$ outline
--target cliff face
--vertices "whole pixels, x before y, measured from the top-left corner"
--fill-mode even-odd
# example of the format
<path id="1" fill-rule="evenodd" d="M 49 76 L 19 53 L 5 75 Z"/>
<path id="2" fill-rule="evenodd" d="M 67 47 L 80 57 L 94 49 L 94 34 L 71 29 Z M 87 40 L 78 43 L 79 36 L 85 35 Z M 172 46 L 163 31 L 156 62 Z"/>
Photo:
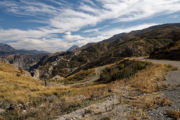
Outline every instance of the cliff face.
<path id="1" fill-rule="evenodd" d="M 31 66 L 35 65 L 44 55 L 24 55 L 16 54 L 14 55 L 10 55 L 2 56 L 0 57 L 0 61 L 6 62 L 14 65 L 17 67 L 20 67 L 26 70 L 29 70 Z"/>
<path id="2" fill-rule="evenodd" d="M 53 55 L 47 56 L 43 59 L 40 60 L 35 66 L 31 67 L 31 70 L 36 69 L 38 69 L 38 73 L 40 78 L 43 79 L 48 79 L 53 77 L 57 75 L 64 77 L 68 76 L 77 72 L 81 70 L 82 69 L 86 69 L 114 62 L 124 57 L 139 56 L 148 56 L 155 51 L 159 49 L 163 48 L 172 44 L 179 38 L 180 34 L 180 24 L 165 24 L 167 25 L 163 25 L 151 27 L 143 30 L 120 34 L 113 36 L 113 37 L 98 43 L 92 43 L 76 49 L 70 52 L 66 52 L 58 53 Z"/>
<path id="3" fill-rule="evenodd" d="M 24 69 L 29 70 L 31 66 L 35 65 L 43 56 L 47 55 L 47 53 L 42 51 L 30 50 L 17 50 L 12 47 L 9 45 L 0 43 L 0 61 L 6 62 L 12 64 L 13 64 L 17 67 L 20 67 Z"/>

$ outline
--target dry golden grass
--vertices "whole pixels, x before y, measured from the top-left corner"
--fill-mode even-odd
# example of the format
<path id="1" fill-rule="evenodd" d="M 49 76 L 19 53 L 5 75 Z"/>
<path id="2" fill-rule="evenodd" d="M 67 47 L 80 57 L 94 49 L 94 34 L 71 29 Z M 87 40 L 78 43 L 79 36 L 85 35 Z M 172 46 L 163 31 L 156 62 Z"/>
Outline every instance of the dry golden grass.
<path id="1" fill-rule="evenodd" d="M 179 117 L 180 119 L 180 111 L 178 110 L 166 110 L 166 114 L 171 117 L 177 120 Z"/>
<path id="2" fill-rule="evenodd" d="M 129 114 L 127 115 L 128 119 L 149 119 L 148 115 L 146 112 L 147 110 L 155 108 L 157 106 L 163 106 L 170 105 L 171 101 L 166 98 L 163 98 L 161 93 L 157 91 L 161 89 L 165 89 L 167 86 L 163 83 L 165 75 L 168 71 L 172 70 L 175 68 L 164 65 L 155 64 L 146 69 L 139 72 L 133 76 L 127 79 L 121 80 L 106 84 L 93 85 L 84 87 L 76 88 L 71 88 L 73 94 L 76 95 L 80 94 L 85 96 L 88 98 L 93 95 L 94 97 L 98 96 L 99 99 L 103 96 L 107 96 L 112 94 L 116 94 L 122 97 L 119 98 L 123 98 L 120 101 L 121 104 L 127 104 L 133 106 L 134 110 Z M 140 94 L 138 94 L 138 90 L 141 93 L 145 93 L 144 95 Z M 110 93 L 107 91 L 111 91 Z"/>
<path id="3" fill-rule="evenodd" d="M 23 103 L 34 97 L 36 97 L 40 95 L 48 95 L 56 93 L 61 92 L 61 90 L 66 89 L 66 87 L 46 87 L 41 84 L 40 81 L 38 81 L 33 78 L 27 74 L 21 73 L 23 72 L 16 68 L 12 65 L 5 63 L 0 63 L 0 100 L 8 100 L 8 101 L 16 103 L 17 102 L 21 102 Z"/>
<path id="4" fill-rule="evenodd" d="M 40 101 L 38 106 L 40 107 L 36 106 L 31 110 L 29 112 L 28 118 L 32 118 L 35 117 L 39 119 L 45 119 L 49 116 L 54 116 L 63 114 L 66 112 L 70 112 L 72 111 L 104 99 L 105 98 L 114 94 L 121 96 L 122 100 L 121 104 L 127 104 L 133 106 L 135 109 L 127 117 L 130 119 L 139 119 L 143 118 L 148 119 L 148 116 L 146 112 L 147 109 L 151 109 L 157 105 L 163 106 L 171 104 L 169 100 L 165 98 L 163 99 L 161 98 L 161 94 L 157 91 L 162 88 L 167 87 L 163 84 L 164 76 L 168 70 L 172 70 L 171 68 L 163 65 L 153 65 L 147 69 L 141 71 L 137 73 L 133 76 L 127 79 L 125 79 L 106 84 L 93 84 L 86 86 L 81 86 L 77 88 L 71 87 L 65 86 L 67 87 L 49 86 L 46 87 L 41 84 L 41 82 L 34 79 L 31 76 L 23 74 L 22 72 L 11 65 L 3 63 L 0 63 L 0 100 L 8 100 L 14 103 L 20 102 L 24 103 L 28 101 L 37 100 L 39 95 L 40 96 L 44 95 L 47 96 L 51 95 L 62 96 L 54 100 L 52 104 L 47 101 L 44 102 Z M 139 95 L 135 93 L 140 90 L 143 93 L 147 93 L 144 95 Z M 23 116 L 20 109 L 19 116 Z M 31 116 L 31 114 L 35 114 L 35 116 Z M 16 75 L 20 73 L 20 76 Z M 59 109 L 59 103 L 61 106 Z M 59 112 L 58 110 L 64 110 Z M 51 111 L 49 115 L 49 110 Z"/>
<path id="5" fill-rule="evenodd" d="M 129 116 L 127 116 L 128 120 L 143 120 L 141 119 L 145 120 L 149 120 L 149 116 L 146 114 L 148 113 L 146 113 L 141 109 L 135 108 L 137 109 L 135 109 L 131 112 L 127 115 Z"/>
<path id="6" fill-rule="evenodd" d="M 164 106 L 171 105 L 171 101 L 170 100 L 166 98 L 162 98 L 160 93 L 151 93 L 153 94 L 149 94 L 141 96 L 137 96 L 136 99 L 129 101 L 133 106 L 138 108 L 144 110 L 152 109 L 157 106 Z"/>
<path id="7" fill-rule="evenodd" d="M 171 101 L 166 98 L 163 98 L 161 93 L 159 91 L 160 89 L 164 89 L 167 87 L 163 81 L 164 81 L 165 74 L 169 71 L 174 70 L 174 69 L 175 68 L 164 65 L 155 64 L 153 65 L 147 69 L 141 71 L 136 74 L 130 78 L 119 81 L 114 82 L 111 86 L 112 91 L 116 93 L 116 94 L 123 95 L 120 100 L 120 103 L 123 104 L 127 104 L 134 107 L 135 109 L 127 116 L 129 120 L 134 119 L 134 120 L 145 119 L 149 119 L 148 115 L 146 112 L 147 110 L 152 109 L 158 106 L 163 106 L 170 105 L 171 103 Z M 143 93 L 144 94 L 139 94 L 139 93 Z"/>
<path id="8" fill-rule="evenodd" d="M 131 78 L 132 80 L 126 83 L 129 85 L 130 85 L 135 88 L 143 92 L 150 93 L 154 91 L 158 91 L 158 90 L 166 87 L 166 85 L 162 82 L 164 79 L 166 72 L 167 74 L 168 67 L 164 65 L 155 65 L 151 67 L 147 70 L 144 70 L 138 73 L 133 77 Z"/>

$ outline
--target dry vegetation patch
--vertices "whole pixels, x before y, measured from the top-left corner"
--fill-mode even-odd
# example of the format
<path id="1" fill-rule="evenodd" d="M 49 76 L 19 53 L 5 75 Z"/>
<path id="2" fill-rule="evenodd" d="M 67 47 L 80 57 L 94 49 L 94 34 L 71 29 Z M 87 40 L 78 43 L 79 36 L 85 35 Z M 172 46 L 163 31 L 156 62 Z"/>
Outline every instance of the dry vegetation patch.
<path id="1" fill-rule="evenodd" d="M 177 120 L 179 117 L 180 119 L 180 110 L 166 110 L 166 114 L 170 117 L 171 117 Z"/>
<path id="2" fill-rule="evenodd" d="M 6 112 L 2 118 L 10 119 L 32 119 L 36 118 L 45 120 L 54 118 L 54 116 L 58 115 L 62 115 L 73 111 L 97 102 L 103 102 L 104 99 L 114 95 L 119 96 L 119 104 L 126 104 L 133 107 L 131 113 L 127 114 L 127 118 L 139 119 L 143 118 L 148 120 L 147 110 L 152 109 L 157 106 L 165 106 L 171 104 L 169 100 L 161 97 L 161 95 L 158 91 L 165 88 L 167 86 L 163 84 L 164 76 L 167 72 L 173 68 L 163 65 L 155 65 L 139 61 L 132 61 L 141 66 L 139 67 L 136 65 L 132 67 L 139 69 L 131 70 L 133 74 L 131 74 L 126 78 L 118 79 L 118 76 L 115 81 L 98 84 L 95 83 L 90 85 L 85 86 L 81 86 L 77 88 L 73 87 L 53 86 L 43 86 L 40 81 L 38 81 L 27 75 L 23 75 L 17 76 L 20 71 L 12 66 L 8 64 L 0 63 L 0 100 L 6 100 L 18 105 L 20 103 L 24 106 L 28 102 L 32 103 L 30 107 L 21 107 L 23 108 L 15 107 L 15 111 Z M 76 73 L 75 75 L 68 78 L 73 81 L 77 81 L 81 76 L 77 76 L 85 73 L 81 71 L 80 73 Z M 108 69 L 115 68 L 119 66 L 110 65 Z M 121 64 L 117 63 L 121 67 L 125 68 L 126 70 L 130 70 Z M 116 74 L 121 74 L 125 72 L 118 72 L 117 70 Z M 130 66 L 134 64 L 131 60 L 128 64 L 131 63 Z M 90 74 L 92 72 L 90 69 Z"/>
<path id="3" fill-rule="evenodd" d="M 57 95 L 59 94 L 66 89 L 68 89 L 68 87 L 62 87 L 64 86 L 58 87 L 46 87 L 42 85 L 40 81 L 36 80 L 30 76 L 21 72 L 20 70 L 11 65 L 4 63 L 0 63 L 0 87 L 1 85 L 0 92 L 0 100 L 5 100 L 9 101 L 13 103 L 17 103 L 20 102 L 24 103 L 31 99 L 41 95 L 50 95 L 58 93 L 57 94 Z M 19 74 L 21 75 L 16 75 Z"/>

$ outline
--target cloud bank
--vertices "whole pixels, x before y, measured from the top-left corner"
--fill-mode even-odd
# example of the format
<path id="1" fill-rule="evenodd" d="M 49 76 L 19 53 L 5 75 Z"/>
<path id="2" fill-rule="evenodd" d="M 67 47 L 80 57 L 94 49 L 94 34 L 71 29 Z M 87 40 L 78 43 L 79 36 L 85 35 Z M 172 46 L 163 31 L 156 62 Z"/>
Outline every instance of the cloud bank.
<path id="1" fill-rule="evenodd" d="M 10 28 L 6 29 L 0 28 L 0 42 L 4 42 L 8 43 L 14 47 L 20 49 L 24 48 L 29 49 L 46 50 L 44 51 L 54 52 L 68 49 L 71 46 L 75 44 L 81 46 L 90 42 L 97 42 L 112 36 L 112 35 L 124 32 L 129 32 L 132 30 L 137 30 L 141 29 L 146 28 L 153 25 L 160 24 L 158 21 L 150 21 L 151 18 L 158 16 L 169 15 L 180 11 L 180 0 L 158 0 L 154 1 L 150 0 L 93 0 L 79 0 L 77 3 L 73 2 L 66 2 L 65 0 L 60 2 L 56 0 L 44 0 L 47 2 L 42 2 L 33 0 L 27 1 L 23 0 L 17 1 L 7 0 L 0 1 L 0 7 L 4 8 L 6 13 L 13 15 L 19 15 L 24 17 L 28 17 L 32 16 L 31 22 L 40 23 L 45 25 L 34 28 L 29 27 L 29 29 Z M 132 23 L 134 24 L 122 27 L 123 24 L 128 24 Z M 143 23 L 139 23 L 140 20 L 148 21 Z"/>

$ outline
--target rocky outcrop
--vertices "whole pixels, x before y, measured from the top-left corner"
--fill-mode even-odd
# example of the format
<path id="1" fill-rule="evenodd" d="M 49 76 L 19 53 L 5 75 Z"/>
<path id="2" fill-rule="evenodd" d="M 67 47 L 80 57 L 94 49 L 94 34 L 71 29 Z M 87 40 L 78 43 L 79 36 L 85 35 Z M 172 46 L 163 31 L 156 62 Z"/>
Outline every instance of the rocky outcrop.
<path id="1" fill-rule="evenodd" d="M 15 65 L 17 67 L 24 68 L 22 69 L 29 70 L 31 66 L 35 65 L 42 57 L 47 55 L 48 53 L 43 51 L 31 50 L 22 50 L 24 49 L 19 50 L 15 49 L 9 45 L 0 43 L 0 61 L 9 63 Z"/>
<path id="2" fill-rule="evenodd" d="M 0 57 L 0 61 L 9 63 L 15 65 L 17 67 L 24 68 L 22 69 L 29 70 L 30 68 L 30 67 L 36 64 L 37 64 L 37 62 L 45 55 L 24 55 L 17 54 L 13 55 L 8 55 L 2 56 Z"/>

